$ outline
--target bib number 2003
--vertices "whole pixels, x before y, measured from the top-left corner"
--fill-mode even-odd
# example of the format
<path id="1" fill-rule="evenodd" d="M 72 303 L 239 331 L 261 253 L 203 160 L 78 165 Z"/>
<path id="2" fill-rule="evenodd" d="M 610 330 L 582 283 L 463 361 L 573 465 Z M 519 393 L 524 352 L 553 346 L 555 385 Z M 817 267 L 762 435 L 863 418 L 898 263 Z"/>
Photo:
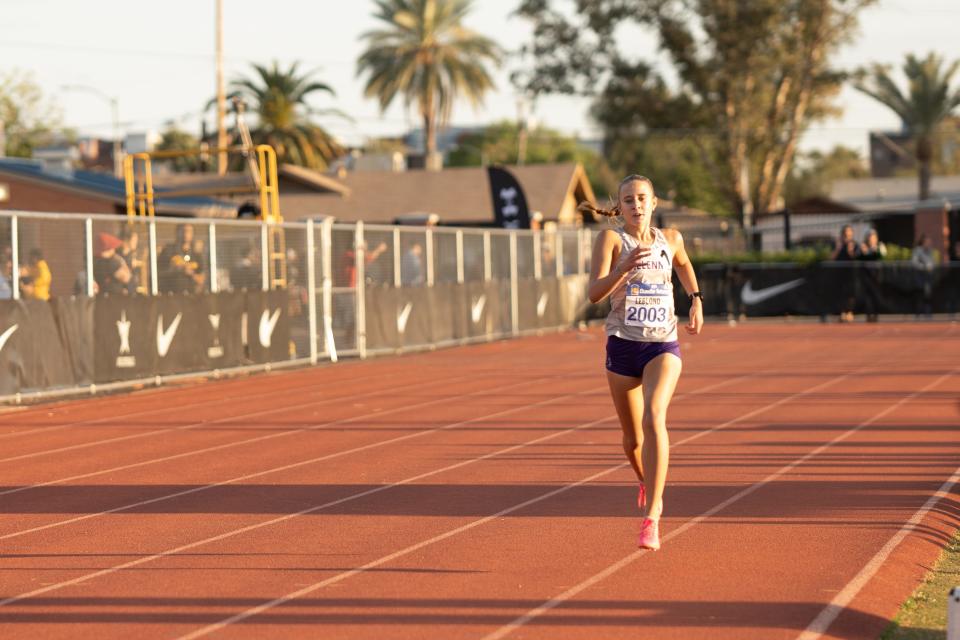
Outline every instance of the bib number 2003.
<path id="1" fill-rule="evenodd" d="M 637 326 L 656 326 L 661 325 L 667 320 L 668 310 L 663 306 L 653 307 L 649 307 L 628 305 L 626 309 L 626 320 L 627 324 Z"/>

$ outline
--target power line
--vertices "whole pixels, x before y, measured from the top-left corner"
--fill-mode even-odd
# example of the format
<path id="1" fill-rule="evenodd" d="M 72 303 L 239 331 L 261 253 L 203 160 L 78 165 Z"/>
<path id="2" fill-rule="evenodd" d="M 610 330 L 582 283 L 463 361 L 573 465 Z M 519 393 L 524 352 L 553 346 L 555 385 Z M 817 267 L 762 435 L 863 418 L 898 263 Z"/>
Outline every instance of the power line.
<path id="1" fill-rule="evenodd" d="M 17 47 L 69 52 L 81 52 L 99 55 L 118 56 L 116 55 L 168 58 L 182 58 L 190 60 L 202 59 L 214 62 L 215 53 L 163 51 L 140 49 L 122 49 L 58 43 L 30 41 L 1 40 L 0 47 Z M 295 60 L 317 65 L 334 64 L 351 64 L 355 61 L 331 59 L 321 61 L 297 58 Z M 236 56 L 225 56 L 225 60 L 251 63 L 260 61 L 259 57 L 255 58 Z"/>

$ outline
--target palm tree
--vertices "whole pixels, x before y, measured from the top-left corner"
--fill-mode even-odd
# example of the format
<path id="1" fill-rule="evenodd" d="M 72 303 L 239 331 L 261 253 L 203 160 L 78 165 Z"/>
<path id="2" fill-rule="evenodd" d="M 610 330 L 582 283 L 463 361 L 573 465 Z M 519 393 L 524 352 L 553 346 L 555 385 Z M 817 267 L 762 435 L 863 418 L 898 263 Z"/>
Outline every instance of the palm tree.
<path id="1" fill-rule="evenodd" d="M 909 53 L 902 68 L 908 80 L 908 93 L 903 93 L 890 76 L 890 66 L 874 64 L 869 71 L 861 72 L 861 79 L 855 83 L 857 89 L 869 95 L 893 110 L 901 119 L 904 130 L 913 137 L 915 144 L 915 155 L 919 168 L 919 197 L 921 201 L 928 199 L 930 194 L 930 166 L 934 151 L 935 134 L 939 125 L 960 103 L 960 89 L 951 89 L 950 83 L 960 64 L 958 60 L 942 70 L 944 61 L 933 52 L 924 59 L 920 59 Z"/>
<path id="2" fill-rule="evenodd" d="M 312 122 L 309 116 L 338 112 L 334 110 L 317 110 L 311 107 L 307 101 L 308 95 L 319 92 L 335 95 L 333 89 L 326 84 L 312 80 L 310 72 L 301 75 L 297 73 L 298 62 L 294 62 L 287 71 L 282 71 L 276 61 L 269 68 L 256 64 L 252 65 L 256 73 L 256 78 L 238 78 L 231 82 L 231 90 L 250 104 L 253 112 L 257 114 L 257 126 L 250 131 L 254 144 L 269 144 L 275 149 L 279 161 L 317 169 L 325 169 L 328 163 L 343 153 L 343 149 L 326 130 Z"/>
<path id="3" fill-rule="evenodd" d="M 471 0 L 375 0 L 377 7 L 374 16 L 387 26 L 383 29 L 367 32 L 362 36 L 369 44 L 358 60 L 356 74 L 370 73 L 365 88 L 366 97 L 377 97 L 383 112 L 401 92 L 408 107 L 415 103 L 424 124 L 426 167 L 439 168 L 436 157 L 436 130 L 448 122 L 454 99 L 462 93 L 476 106 L 494 83 L 485 66 L 485 61 L 499 65 L 502 51 L 493 41 L 463 27 L 461 21 L 471 8 Z"/>

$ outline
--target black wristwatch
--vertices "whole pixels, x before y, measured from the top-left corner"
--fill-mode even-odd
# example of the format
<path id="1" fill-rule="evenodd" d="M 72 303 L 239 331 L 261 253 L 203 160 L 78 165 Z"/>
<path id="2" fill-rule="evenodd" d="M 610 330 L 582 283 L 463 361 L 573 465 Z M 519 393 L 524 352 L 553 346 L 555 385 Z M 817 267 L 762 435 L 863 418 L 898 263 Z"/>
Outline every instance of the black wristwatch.
<path id="1" fill-rule="evenodd" d="M 699 291 L 695 291 L 697 292 L 690 293 L 688 296 L 691 301 L 691 303 L 694 298 L 700 298 L 702 302 L 703 298 L 702 293 Z"/>

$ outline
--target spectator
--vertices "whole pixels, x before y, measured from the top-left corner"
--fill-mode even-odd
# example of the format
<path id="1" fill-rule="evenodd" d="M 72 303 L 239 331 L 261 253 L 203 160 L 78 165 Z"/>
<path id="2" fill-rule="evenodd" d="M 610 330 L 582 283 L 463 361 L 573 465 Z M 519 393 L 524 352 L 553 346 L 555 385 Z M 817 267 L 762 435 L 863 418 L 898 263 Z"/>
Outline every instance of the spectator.
<path id="1" fill-rule="evenodd" d="M 419 242 L 415 242 L 409 246 L 403 256 L 401 266 L 401 280 L 403 285 L 408 286 L 418 286 L 424 284 L 425 280 L 423 262 L 423 247 Z"/>
<path id="2" fill-rule="evenodd" d="M 854 318 L 854 310 L 856 299 L 856 284 L 855 279 L 856 275 L 853 268 L 845 268 L 840 285 L 841 306 L 840 317 L 840 322 L 852 322 Z M 841 233 L 831 258 L 835 261 L 853 261 L 858 259 L 860 255 L 860 248 L 855 239 L 852 226 L 848 224 L 842 227 Z"/>
<path id="3" fill-rule="evenodd" d="M 887 253 L 887 249 L 884 243 L 880 242 L 877 230 L 872 228 L 865 233 L 858 258 L 862 260 L 873 261 L 883 259 Z"/>
<path id="4" fill-rule="evenodd" d="M 260 254 L 257 244 L 252 242 L 246 245 L 239 259 L 230 269 L 230 282 L 233 290 L 261 290 L 263 285 L 262 274 L 262 266 L 260 262 Z"/>
<path id="5" fill-rule="evenodd" d="M 40 248 L 34 248 L 29 251 L 28 258 L 29 264 L 24 268 L 22 276 L 29 277 L 32 282 L 32 297 L 39 300 L 49 300 L 50 296 L 50 288 L 52 280 L 52 276 L 50 268 L 44 258 Z"/>
<path id="6" fill-rule="evenodd" d="M 98 294 L 119 295 L 128 293 L 128 284 L 131 278 L 131 273 L 125 261 L 117 254 L 117 250 L 122 246 L 122 241 L 114 235 L 104 232 L 97 233 L 95 244 L 95 255 L 93 263 L 93 272 Z"/>
<path id="7" fill-rule="evenodd" d="M 922 314 L 928 318 L 932 316 L 932 289 L 936 257 L 930 237 L 922 233 L 911 253 L 911 262 L 917 271 L 919 281 L 916 290 L 916 313 L 918 318 Z"/>
<path id="8" fill-rule="evenodd" d="M 352 288 L 356 288 L 357 283 L 356 254 L 354 248 L 349 248 L 342 254 L 340 268 L 341 282 L 337 285 Z M 373 264 L 387 249 L 386 242 L 380 242 L 375 248 L 364 252 L 364 263 L 366 268 Z"/>
<path id="9" fill-rule="evenodd" d="M 853 227 L 848 224 L 842 227 L 841 233 L 832 255 L 831 259 L 837 261 L 856 260 L 859 256 L 860 252 L 860 248 L 855 241 Z"/>
<path id="10" fill-rule="evenodd" d="M 863 270 L 863 280 L 862 280 L 867 322 L 878 322 L 878 310 L 881 302 L 880 287 L 881 274 L 877 265 L 873 264 L 868 268 Z M 874 263 L 883 259 L 887 252 L 886 246 L 879 241 L 878 230 L 871 228 L 865 234 L 863 243 L 861 245 L 858 260 Z"/>
<path id="11" fill-rule="evenodd" d="M 187 293 L 197 293 L 201 291 L 205 282 L 204 265 L 202 258 L 202 248 L 195 242 L 193 225 L 188 223 L 179 225 L 176 230 L 176 237 L 175 241 L 165 246 L 158 259 L 159 289 L 164 292 Z"/>
<path id="12" fill-rule="evenodd" d="M 139 235 L 137 231 L 128 226 L 123 229 L 121 236 L 122 246 L 119 248 L 118 253 L 124 261 L 131 273 L 131 278 L 127 285 L 128 290 L 130 294 L 139 293 L 147 293 L 142 283 L 145 279 L 146 264 L 139 249 Z"/>
<path id="13" fill-rule="evenodd" d="M 931 239 L 925 234 L 921 234 L 916 244 L 911 253 L 911 261 L 916 268 L 931 272 L 936 266 L 936 258 Z"/>
<path id="14" fill-rule="evenodd" d="M 12 299 L 13 295 L 12 266 L 12 258 L 4 256 L 0 256 L 0 299 Z"/>

